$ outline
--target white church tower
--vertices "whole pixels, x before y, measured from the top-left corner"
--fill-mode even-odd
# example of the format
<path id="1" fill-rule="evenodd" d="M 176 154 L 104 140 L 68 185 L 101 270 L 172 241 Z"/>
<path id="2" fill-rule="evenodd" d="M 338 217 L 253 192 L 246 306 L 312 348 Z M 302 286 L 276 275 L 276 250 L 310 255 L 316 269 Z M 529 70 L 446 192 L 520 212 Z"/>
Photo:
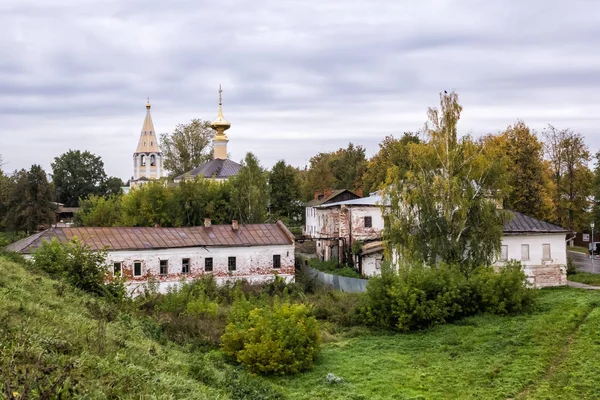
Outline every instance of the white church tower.
<path id="1" fill-rule="evenodd" d="M 147 111 L 140 136 L 137 148 L 133 156 L 133 178 L 130 186 L 133 187 L 144 183 L 152 179 L 158 179 L 164 176 L 163 161 L 163 155 L 159 148 L 150 112 L 151 106 L 148 99 L 146 106 Z"/>

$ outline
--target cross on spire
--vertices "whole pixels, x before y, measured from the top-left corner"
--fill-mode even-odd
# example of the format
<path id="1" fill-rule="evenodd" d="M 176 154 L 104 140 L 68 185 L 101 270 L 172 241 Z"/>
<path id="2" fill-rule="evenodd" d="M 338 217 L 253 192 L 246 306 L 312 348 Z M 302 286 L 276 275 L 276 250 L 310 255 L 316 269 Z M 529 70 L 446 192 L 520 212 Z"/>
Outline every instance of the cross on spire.
<path id="1" fill-rule="evenodd" d="M 222 105 L 222 88 L 220 83 L 219 86 L 219 105 Z"/>

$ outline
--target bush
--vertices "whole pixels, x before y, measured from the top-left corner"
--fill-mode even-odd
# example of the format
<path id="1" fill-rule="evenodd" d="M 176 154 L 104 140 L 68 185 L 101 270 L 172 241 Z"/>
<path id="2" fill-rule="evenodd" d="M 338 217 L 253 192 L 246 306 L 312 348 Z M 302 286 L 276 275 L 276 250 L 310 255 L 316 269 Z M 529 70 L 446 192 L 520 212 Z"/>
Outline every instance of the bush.
<path id="1" fill-rule="evenodd" d="M 522 270 L 520 263 L 510 263 L 498 273 L 490 267 L 475 269 L 467 278 L 457 267 L 442 265 L 437 268 L 417 266 L 403 268 L 396 272 L 388 266 L 382 268 L 382 275 L 370 279 L 364 299 L 360 309 L 366 323 L 385 328 L 401 331 L 417 330 L 452 321 L 482 312 L 488 312 L 498 314 L 511 314 L 528 310 L 534 303 L 534 291 L 526 287 L 525 275 Z"/>
<path id="2" fill-rule="evenodd" d="M 569 253 L 567 256 L 567 275 L 572 275 L 577 273 L 577 267 L 573 260 L 573 258 Z"/>
<path id="3" fill-rule="evenodd" d="M 340 265 L 337 261 L 333 260 L 327 261 L 321 261 L 317 259 L 309 259 L 309 266 L 322 272 L 346 277 L 355 278 L 361 278 L 361 275 L 352 267 L 345 265 Z"/>
<path id="4" fill-rule="evenodd" d="M 124 285 L 117 283 L 105 286 L 106 270 L 106 253 L 102 251 L 93 251 L 75 238 L 70 242 L 63 244 L 54 239 L 49 242 L 45 241 L 33 254 L 35 266 L 48 274 L 55 279 L 62 278 L 72 285 L 86 292 L 110 297 L 114 296 L 123 297 L 124 293 Z"/>
<path id="5" fill-rule="evenodd" d="M 290 304 L 275 298 L 273 305 L 265 305 L 261 307 L 256 307 L 242 296 L 238 296 L 232 307 L 225 333 L 222 337 L 222 347 L 226 354 L 234 357 L 239 362 L 245 365 L 252 373 L 271 374 L 292 374 L 309 369 L 318 353 L 320 345 L 320 334 L 317 320 L 311 314 L 310 308 L 303 304 Z"/>

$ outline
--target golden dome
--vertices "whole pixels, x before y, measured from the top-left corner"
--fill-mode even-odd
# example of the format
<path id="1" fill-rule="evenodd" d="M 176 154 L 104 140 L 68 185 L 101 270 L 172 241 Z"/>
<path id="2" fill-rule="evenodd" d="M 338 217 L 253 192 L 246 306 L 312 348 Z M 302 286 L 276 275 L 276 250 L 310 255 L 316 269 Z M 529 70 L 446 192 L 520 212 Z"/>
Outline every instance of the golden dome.
<path id="1" fill-rule="evenodd" d="M 146 106 L 147 110 L 150 110 L 151 106 L 149 99 L 149 98 L 148 96 Z"/>
<path id="2" fill-rule="evenodd" d="M 230 128 L 231 124 L 224 118 L 222 108 L 222 92 L 221 85 L 219 85 L 219 110 L 217 118 L 212 122 L 211 127 L 216 130 L 220 133 Z"/>

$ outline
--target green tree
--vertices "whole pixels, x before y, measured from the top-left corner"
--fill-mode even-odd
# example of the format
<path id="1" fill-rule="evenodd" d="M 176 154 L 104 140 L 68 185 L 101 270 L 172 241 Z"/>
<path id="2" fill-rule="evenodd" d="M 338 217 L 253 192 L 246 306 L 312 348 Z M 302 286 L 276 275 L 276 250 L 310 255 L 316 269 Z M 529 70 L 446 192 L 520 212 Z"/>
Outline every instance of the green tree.
<path id="1" fill-rule="evenodd" d="M 102 196 L 92 195 L 80 202 L 80 211 L 75 214 L 74 219 L 74 223 L 78 226 L 85 226 L 106 227 L 122 225 L 122 196 L 118 195 Z"/>
<path id="2" fill-rule="evenodd" d="M 591 192 L 593 197 L 592 221 L 595 222 L 596 226 L 600 227 L 600 151 L 598 151 L 594 157 L 596 161 L 593 173 L 593 180 Z"/>
<path id="3" fill-rule="evenodd" d="M 587 226 L 588 219 L 588 198 L 590 194 L 592 175 L 587 165 L 590 160 L 590 153 L 582 135 L 569 129 L 560 130 L 550 125 L 544 131 L 546 155 L 551 166 L 554 186 L 554 200 L 556 211 L 554 222 L 574 230 L 578 230 Z"/>
<path id="4" fill-rule="evenodd" d="M 286 223 L 293 222 L 301 222 L 304 215 L 303 208 L 300 198 L 300 179 L 298 170 L 290 165 L 286 165 L 285 160 L 279 160 L 273 167 L 269 176 L 270 204 L 270 209 L 272 214 L 275 218 L 284 220 Z"/>
<path id="5" fill-rule="evenodd" d="M 179 176 L 212 159 L 213 155 L 211 143 L 214 136 L 215 132 L 210 126 L 211 122 L 198 119 L 192 119 L 188 124 L 178 124 L 171 134 L 161 134 L 161 149 L 164 155 L 164 167 L 171 172 L 171 176 Z"/>
<path id="6" fill-rule="evenodd" d="M 6 217 L 5 215 L 4 224 L 9 230 L 16 231 L 25 231 L 29 233 L 37 231 L 40 227 L 51 224 L 55 218 L 55 211 L 56 207 L 52 201 L 53 197 L 52 185 L 48 182 L 45 171 L 38 165 L 33 165 L 29 171 L 23 170 L 15 172 L 12 177 L 13 183 L 11 192 L 8 196 Z"/>
<path id="7" fill-rule="evenodd" d="M 54 162 L 51 164 L 53 181 L 57 195 L 58 201 L 69 207 L 75 207 L 79 205 L 79 199 L 84 199 L 91 195 L 104 195 L 106 191 L 106 181 L 107 177 L 104 169 L 104 165 L 100 157 L 93 154 L 88 151 L 71 150 L 54 159 Z"/>
<path id="8" fill-rule="evenodd" d="M 553 202 L 550 190 L 549 171 L 543 157 L 543 145 L 538 139 L 536 135 L 523 121 L 519 120 L 513 125 L 508 127 L 505 131 L 498 135 L 485 137 L 486 147 L 497 147 L 497 158 L 503 158 L 508 170 L 508 183 L 511 189 L 503 204 L 506 208 L 523 213 L 530 216 L 544 220 L 550 220 L 553 216 Z"/>
<path id="9" fill-rule="evenodd" d="M 365 154 L 365 148 L 359 145 L 357 146 L 350 142 L 347 148 L 340 148 L 337 152 L 333 153 L 329 163 L 334 179 L 334 189 L 347 189 L 355 191 L 362 191 L 363 187 L 363 183 L 362 179 L 367 167 L 367 160 Z"/>
<path id="10" fill-rule="evenodd" d="M 3 222 L 7 216 L 9 210 L 9 206 L 10 198 L 14 185 L 14 181 L 12 180 L 0 169 L 0 228 L 3 227 Z"/>
<path id="11" fill-rule="evenodd" d="M 123 197 L 122 205 L 122 221 L 124 226 L 153 226 L 158 225 L 164 227 L 181 226 L 178 207 L 174 194 L 174 190 L 160 181 L 151 181 L 147 183 L 131 190 L 127 195 Z"/>
<path id="12" fill-rule="evenodd" d="M 428 112 L 429 121 L 426 126 L 427 142 L 419 144 L 410 144 L 410 170 L 405 174 L 401 174 L 398 167 L 393 167 L 389 187 L 383 192 L 390 205 L 385 214 L 388 223 L 385 230 L 385 235 L 401 256 L 403 263 L 417 263 L 433 266 L 441 262 L 459 266 L 466 275 L 477 266 L 491 264 L 500 249 L 503 221 L 503 217 L 489 197 L 501 197 L 506 189 L 506 175 L 502 164 L 490 157 L 485 146 L 468 136 L 458 137 L 457 126 L 462 109 L 456 93 L 440 94 L 440 109 L 430 108 Z"/>
<path id="13" fill-rule="evenodd" d="M 235 214 L 241 223 L 264 223 L 267 219 L 267 210 L 269 202 L 269 193 L 267 173 L 260 165 L 258 160 L 253 154 L 249 152 L 242 163 L 242 167 L 237 175 L 233 179 L 232 186 L 232 200 Z"/>
<path id="14" fill-rule="evenodd" d="M 121 194 L 122 190 L 122 187 L 125 186 L 123 182 L 120 178 L 116 177 L 112 176 L 114 177 L 110 177 L 105 181 L 104 188 L 104 193 L 106 196 L 117 195 Z"/>
<path id="15" fill-rule="evenodd" d="M 365 193 L 369 193 L 383 188 L 386 182 L 388 175 L 388 171 L 393 167 L 398 167 L 398 172 L 403 173 L 409 169 L 409 144 L 420 142 L 418 135 L 410 132 L 405 132 L 399 140 L 391 136 L 386 136 L 383 141 L 379 144 L 379 151 L 376 155 L 372 157 L 367 166 L 367 169 L 363 176 L 363 182 Z"/>

